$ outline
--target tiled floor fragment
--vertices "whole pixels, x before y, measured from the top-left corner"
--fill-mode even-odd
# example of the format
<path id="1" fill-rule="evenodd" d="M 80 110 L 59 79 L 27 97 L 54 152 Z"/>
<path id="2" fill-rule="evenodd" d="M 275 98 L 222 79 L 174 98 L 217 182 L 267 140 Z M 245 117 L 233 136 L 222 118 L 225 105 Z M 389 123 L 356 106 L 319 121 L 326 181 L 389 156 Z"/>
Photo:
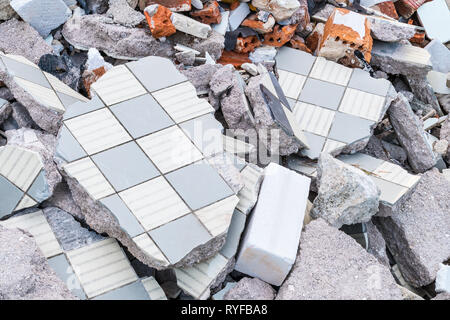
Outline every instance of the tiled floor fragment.
<path id="1" fill-rule="evenodd" d="M 58 156 L 65 162 L 62 167 L 66 174 L 75 179 L 89 194 L 92 200 L 102 204 L 117 218 L 121 227 L 146 255 L 166 266 L 177 264 L 193 250 L 226 233 L 230 219 L 224 221 L 222 217 L 231 215 L 238 200 L 232 190 L 218 173 L 205 159 L 212 154 L 199 145 L 197 130 L 215 129 L 222 136 L 221 131 L 212 115 L 214 110 L 206 100 L 198 98 L 194 87 L 174 66 L 168 59 L 153 56 L 113 68 L 91 87 L 97 96 L 93 100 L 70 109 L 66 115 L 59 135 Z M 224 209 L 218 208 L 217 204 L 223 202 L 230 204 Z M 218 233 L 217 223 L 225 223 Z M 155 70 L 164 70 L 155 77 Z"/>
<path id="2" fill-rule="evenodd" d="M 244 187 L 238 194 L 239 202 L 233 214 L 231 223 L 229 228 L 225 245 L 217 255 L 208 260 L 187 268 L 176 268 L 175 270 L 177 277 L 178 286 L 186 293 L 197 299 L 207 299 L 210 295 L 210 288 L 221 283 L 215 283 L 218 278 L 222 276 L 224 277 L 226 272 L 231 270 L 234 264 L 234 257 L 237 251 L 241 235 L 244 229 L 247 217 L 256 202 L 255 194 L 256 194 L 262 179 L 262 170 L 251 165 L 246 164 L 240 171 L 244 179 Z"/>
<path id="3" fill-rule="evenodd" d="M 31 207 L 45 200 L 51 195 L 46 180 L 43 164 L 41 158 L 38 153 L 15 146 L 7 145 L 0 148 L 0 218 L 19 210 Z"/>
<path id="4" fill-rule="evenodd" d="M 0 222 L 4 227 L 24 229 L 34 236 L 38 245 L 47 259 L 50 266 L 69 288 L 75 296 L 81 299 L 110 300 L 166 300 L 165 295 L 153 277 L 139 278 L 127 258 L 124 252 L 115 239 L 111 238 L 106 238 L 73 250 L 64 250 L 42 211 L 35 212 L 11 218 Z"/>
<path id="5" fill-rule="evenodd" d="M 13 76 L 14 81 L 28 93 L 38 102 L 49 109 L 58 113 L 62 113 L 72 104 L 78 102 L 86 102 L 89 100 L 76 92 L 52 75 L 46 72 L 41 71 L 38 66 L 21 56 L 6 54 L 6 55 L 0 52 L 0 69 L 2 64 L 8 73 Z"/>
<path id="6" fill-rule="evenodd" d="M 280 77 L 279 82 L 288 100 L 295 122 L 303 132 L 310 147 L 301 151 L 302 154 L 312 159 L 317 159 L 321 151 L 327 151 L 337 155 L 344 147 L 363 140 L 368 140 L 371 134 L 371 127 L 382 118 L 387 108 L 387 97 L 390 86 L 389 80 L 371 78 L 368 73 L 360 69 L 351 69 L 321 57 L 315 57 L 305 52 L 287 47 L 282 47 L 277 54 L 276 59 Z"/>

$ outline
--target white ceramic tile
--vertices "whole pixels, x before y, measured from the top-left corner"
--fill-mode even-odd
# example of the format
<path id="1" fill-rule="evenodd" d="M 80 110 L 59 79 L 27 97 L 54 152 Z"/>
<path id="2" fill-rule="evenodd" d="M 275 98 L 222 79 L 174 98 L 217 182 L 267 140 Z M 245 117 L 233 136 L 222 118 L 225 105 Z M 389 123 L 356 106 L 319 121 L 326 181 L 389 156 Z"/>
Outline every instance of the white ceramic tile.
<path id="1" fill-rule="evenodd" d="M 410 174 L 405 170 L 399 166 L 386 161 L 376 169 L 373 173 L 380 178 L 403 186 L 409 188 L 416 184 L 420 180 L 420 176 Z"/>
<path id="2" fill-rule="evenodd" d="M 358 90 L 350 88 L 347 88 L 339 108 L 339 111 L 377 122 L 379 120 L 384 104 L 385 99 L 384 97 L 368 93 Z"/>
<path id="3" fill-rule="evenodd" d="M 221 234 L 226 233 L 230 224 L 233 213 L 233 211 L 237 204 L 240 198 L 234 195 L 208 206 L 196 211 L 195 214 L 211 234 L 214 238 L 215 237 Z"/>
<path id="4" fill-rule="evenodd" d="M 63 168 L 69 176 L 78 180 L 81 185 L 95 200 L 105 197 L 114 193 L 114 189 L 112 187 L 109 183 L 101 173 L 90 158 L 84 158 L 77 161 L 63 165 Z"/>
<path id="5" fill-rule="evenodd" d="M 167 300 L 167 298 L 163 290 L 158 283 L 153 277 L 149 277 L 141 280 L 144 287 L 147 292 L 148 293 L 151 300 Z"/>
<path id="6" fill-rule="evenodd" d="M 161 261 L 165 264 L 168 265 L 169 263 L 162 253 L 161 251 L 156 245 L 147 233 L 143 233 L 143 234 L 133 238 L 133 240 L 140 249 L 150 256 L 155 258 Z"/>
<path id="7" fill-rule="evenodd" d="M 102 76 L 100 80 L 96 82 L 91 86 L 91 90 L 95 91 L 99 96 L 107 105 L 112 105 L 147 93 L 145 89 L 128 69 L 125 65 L 120 65 L 111 69 Z"/>
<path id="8" fill-rule="evenodd" d="M 339 64 L 328 60 L 322 57 L 317 57 L 312 69 L 310 73 L 310 77 L 326 81 L 345 86 L 348 84 L 352 71 L 352 69 Z"/>
<path id="9" fill-rule="evenodd" d="M 323 152 L 327 152 L 329 153 L 334 151 L 340 148 L 345 146 L 346 144 L 342 142 L 337 141 L 332 139 L 327 139 L 323 148 Z"/>
<path id="10" fill-rule="evenodd" d="M 65 108 L 54 91 L 50 89 L 18 77 L 14 77 L 14 81 L 19 85 L 27 92 L 35 98 L 38 102 L 47 107 L 51 109 L 61 113 L 65 111 Z"/>
<path id="11" fill-rule="evenodd" d="M 81 145 L 86 152 L 90 155 L 104 150 L 133 139 L 130 136 L 113 115 L 109 109 L 104 108 L 99 110 L 88 113 L 65 121 L 67 127 L 75 138 Z"/>
<path id="12" fill-rule="evenodd" d="M 324 137 L 328 136 L 329 131 L 334 118 L 335 111 L 316 106 L 302 102 L 297 102 L 293 112 L 296 120 L 301 130 L 307 131 Z"/>
<path id="13" fill-rule="evenodd" d="M 286 97 L 290 98 L 297 99 L 300 93 L 304 83 L 306 79 L 306 77 L 295 73 L 289 72 L 283 70 L 279 70 L 279 83 Z"/>
<path id="14" fill-rule="evenodd" d="M 22 209 L 31 207 L 37 204 L 37 202 L 35 201 L 27 195 L 25 194 L 24 196 L 17 206 L 14 210 L 17 211 L 22 210 Z"/>
<path id="15" fill-rule="evenodd" d="M 190 212 L 189 208 L 185 204 L 182 200 L 163 177 L 158 177 L 149 181 L 119 193 L 120 196 L 127 205 L 128 207 L 147 231 L 167 223 Z"/>
<path id="16" fill-rule="evenodd" d="M 43 72 L 49 82 L 55 91 L 62 93 L 77 99 L 84 102 L 88 102 L 90 100 L 89 99 L 78 93 L 61 81 L 54 76 L 46 72 Z"/>
<path id="17" fill-rule="evenodd" d="M 251 209 L 257 201 L 257 192 L 263 174 L 262 170 L 258 170 L 249 165 L 248 165 L 241 171 L 242 179 L 243 177 L 244 187 L 238 192 L 239 201 L 236 207 L 240 211 L 245 214 L 248 214 Z"/>
<path id="18" fill-rule="evenodd" d="M 149 157 L 162 172 L 165 173 L 194 162 L 203 158 L 201 153 L 194 145 L 178 126 L 173 126 L 142 138 L 137 141 L 140 146 Z"/>

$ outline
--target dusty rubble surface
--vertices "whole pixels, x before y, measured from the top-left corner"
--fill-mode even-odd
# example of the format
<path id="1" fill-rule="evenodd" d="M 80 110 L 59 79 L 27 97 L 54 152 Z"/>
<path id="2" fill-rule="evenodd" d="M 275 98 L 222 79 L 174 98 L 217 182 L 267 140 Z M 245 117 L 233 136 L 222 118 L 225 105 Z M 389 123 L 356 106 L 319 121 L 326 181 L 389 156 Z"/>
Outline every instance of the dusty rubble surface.
<path id="1" fill-rule="evenodd" d="M 172 299 L 257 300 L 290 299 L 448 299 L 450 244 L 450 49 L 450 16 L 446 0 L 419 1 L 231 0 L 0 0 L 0 252 L 0 299 L 137 299 L 141 300 Z M 112 276 L 90 278 L 81 258 L 89 256 L 89 267 Z"/>

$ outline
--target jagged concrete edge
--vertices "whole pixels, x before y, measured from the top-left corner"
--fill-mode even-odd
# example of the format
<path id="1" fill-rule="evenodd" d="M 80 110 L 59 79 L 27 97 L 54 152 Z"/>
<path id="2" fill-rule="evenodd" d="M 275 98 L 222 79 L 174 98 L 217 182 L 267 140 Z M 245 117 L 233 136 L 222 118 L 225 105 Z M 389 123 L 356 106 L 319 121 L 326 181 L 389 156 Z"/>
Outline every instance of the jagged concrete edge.
<path id="1" fill-rule="evenodd" d="M 27 92 L 16 83 L 11 75 L 6 71 L 0 71 L 0 81 L 4 82 L 11 92 L 16 100 L 20 103 L 26 108 L 34 122 L 43 130 L 56 136 L 62 123 L 63 113 L 59 113 L 44 106 L 38 102 Z"/>

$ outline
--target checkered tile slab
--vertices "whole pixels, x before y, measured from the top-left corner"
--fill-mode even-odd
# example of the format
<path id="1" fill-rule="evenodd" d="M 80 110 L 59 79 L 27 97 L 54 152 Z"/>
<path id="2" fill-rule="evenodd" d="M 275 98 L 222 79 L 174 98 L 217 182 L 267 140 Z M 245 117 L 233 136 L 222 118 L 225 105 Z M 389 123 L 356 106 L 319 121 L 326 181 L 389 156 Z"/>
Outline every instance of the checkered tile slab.
<path id="1" fill-rule="evenodd" d="M 78 102 L 86 102 L 89 100 L 76 92 L 52 75 L 46 72 L 41 71 L 39 67 L 25 58 L 21 56 L 0 53 L 0 68 L 4 67 L 13 78 L 16 83 L 42 105 L 58 113 L 62 113 L 72 104 Z"/>
<path id="2" fill-rule="evenodd" d="M 41 158 L 38 153 L 15 146 L 6 145 L 0 148 L 0 218 L 8 215 L 15 211 L 31 207 L 47 199 L 50 195 Z"/>
<path id="3" fill-rule="evenodd" d="M 91 87 L 97 96 L 89 102 L 72 104 L 65 114 L 57 151 L 58 156 L 68 162 L 62 166 L 66 173 L 77 180 L 94 200 L 104 205 L 118 220 L 121 226 L 142 250 L 154 259 L 167 266 L 178 263 L 195 248 L 204 244 L 227 231 L 238 198 L 219 174 L 207 161 L 198 140 L 194 139 L 195 124 L 200 122 L 207 127 L 214 121 L 213 108 L 204 100 L 197 97 L 195 88 L 174 66 L 168 59 L 157 57 L 148 57 L 137 61 L 114 67 Z"/>
<path id="4" fill-rule="evenodd" d="M 360 153 L 356 153 L 351 155 L 342 155 L 336 158 L 360 169 L 364 172 L 369 175 L 381 191 L 380 200 L 391 206 L 393 205 L 413 187 L 414 187 L 419 180 L 420 176 L 411 174 L 399 166 L 389 162 L 385 161 Z M 300 166 L 298 161 L 294 166 L 288 166 L 309 176 L 315 177 L 317 174 L 315 163 L 304 163 Z"/>
<path id="5" fill-rule="evenodd" d="M 47 259 L 50 266 L 56 274 L 68 287 L 74 295 L 81 299 L 132 300 L 155 300 L 166 299 L 165 294 L 153 277 L 139 278 L 129 262 L 124 252 L 115 239 L 111 238 L 100 240 L 73 250 L 65 251 L 62 247 L 42 211 L 31 213 L 11 218 L 0 222 L 6 228 L 19 228 L 28 231 L 35 239 L 39 247 Z"/>
<path id="6" fill-rule="evenodd" d="M 374 79 L 366 72 L 360 69 L 351 69 L 321 57 L 315 57 L 302 51 L 286 47 L 282 47 L 278 52 L 276 59 L 279 76 L 279 83 L 289 103 L 295 122 L 304 133 L 310 149 L 303 149 L 302 154 L 312 159 L 317 159 L 321 151 L 339 153 L 345 146 L 370 137 L 370 128 L 381 119 L 387 109 L 385 105 L 390 83 L 384 79 Z"/>

